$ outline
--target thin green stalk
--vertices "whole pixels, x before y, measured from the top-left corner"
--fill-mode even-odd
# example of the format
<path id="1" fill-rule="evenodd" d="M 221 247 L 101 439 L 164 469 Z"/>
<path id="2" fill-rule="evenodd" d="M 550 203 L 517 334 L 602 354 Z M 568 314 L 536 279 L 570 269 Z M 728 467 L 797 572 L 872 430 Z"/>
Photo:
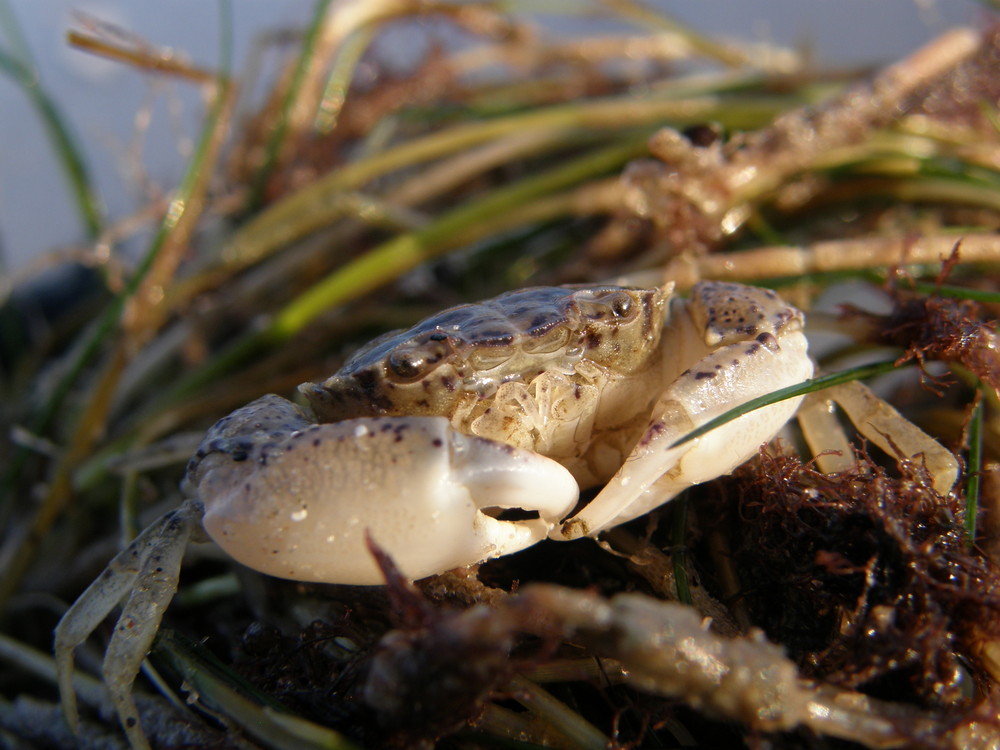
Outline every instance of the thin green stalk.
<path id="1" fill-rule="evenodd" d="M 723 425 L 757 409 L 785 400 L 821 390 L 844 383 L 868 378 L 889 372 L 898 368 L 894 360 L 859 366 L 808 380 L 802 383 L 786 387 L 753 399 L 722 414 L 683 436 L 672 444 L 671 449 L 696 439 Z"/>
<path id="2" fill-rule="evenodd" d="M 32 59 L 30 49 L 15 15 L 8 0 L 1 0 L 0 5 L 0 27 L 13 51 L 13 57 L 18 60 L 26 67 L 31 67 Z"/>
<path id="3" fill-rule="evenodd" d="M 948 285 L 940 285 L 930 282 L 915 282 L 914 287 L 919 293 L 963 300 L 970 300 L 983 303 L 996 304 L 1000 303 L 1000 292 Z"/>
<path id="4" fill-rule="evenodd" d="M 281 150 L 287 134 L 291 110 L 297 101 L 314 53 L 316 43 L 323 28 L 330 4 L 330 0 L 318 0 L 314 12 L 313 17 L 303 41 L 293 74 L 265 147 L 264 160 L 256 175 L 247 200 L 246 210 L 253 211 L 261 204 L 267 183 L 279 160 Z"/>
<path id="5" fill-rule="evenodd" d="M 689 605 L 693 604 L 687 573 L 685 542 L 687 523 L 687 497 L 683 495 L 673 504 L 672 510 L 671 549 L 671 555 L 678 601 Z"/>
<path id="6" fill-rule="evenodd" d="M 92 184 L 82 151 L 71 131 L 69 124 L 54 101 L 42 86 L 16 18 L 7 0 L 0 0 L 0 24 L 14 53 L 0 49 L 0 69 L 18 84 L 35 109 L 48 135 L 68 183 L 76 206 L 88 238 L 93 240 L 99 234 L 102 224 L 100 201 Z"/>
<path id="7" fill-rule="evenodd" d="M 319 134 L 327 134 L 333 131 L 339 118 L 358 64 L 376 34 L 372 27 L 363 27 L 351 34 L 344 40 L 327 82 L 313 126 Z"/>
<path id="8" fill-rule="evenodd" d="M 971 548 L 975 543 L 978 506 L 981 479 L 983 450 L 983 414 L 984 408 L 982 396 L 978 395 L 973 411 L 969 427 L 969 445 L 968 476 L 966 490 L 966 513 L 965 518 L 966 544 Z"/>

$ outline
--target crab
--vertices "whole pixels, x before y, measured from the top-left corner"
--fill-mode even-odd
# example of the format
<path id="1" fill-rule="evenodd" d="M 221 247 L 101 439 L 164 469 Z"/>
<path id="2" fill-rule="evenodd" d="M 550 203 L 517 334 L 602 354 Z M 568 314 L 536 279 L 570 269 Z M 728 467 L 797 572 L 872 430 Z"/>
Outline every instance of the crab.
<path id="1" fill-rule="evenodd" d="M 754 397 L 807 380 L 813 373 L 800 312 L 769 290 L 724 282 L 702 282 L 683 299 L 671 287 L 644 289 L 613 286 L 532 288 L 511 292 L 486 302 L 447 309 L 406 331 L 387 334 L 364 347 L 327 381 L 300 386 L 309 408 L 269 394 L 233 412 L 212 426 L 188 465 L 183 485 L 186 502 L 145 530 L 76 601 L 55 629 L 55 652 L 65 715 L 74 729 L 78 720 L 72 681 L 73 651 L 126 596 L 102 669 L 111 698 L 133 748 L 148 748 L 130 689 L 175 590 L 186 542 L 209 537 L 237 561 L 266 574 L 293 580 L 365 585 L 382 583 L 382 572 L 367 549 L 369 537 L 390 555 L 406 576 L 417 579 L 520 550 L 544 539 L 565 540 L 591 536 L 647 513 L 689 487 L 732 471 L 772 438 L 797 409 L 799 398 L 758 409 L 694 440 L 678 442 L 693 429 Z M 595 498 L 575 513 L 581 488 L 604 485 Z"/>

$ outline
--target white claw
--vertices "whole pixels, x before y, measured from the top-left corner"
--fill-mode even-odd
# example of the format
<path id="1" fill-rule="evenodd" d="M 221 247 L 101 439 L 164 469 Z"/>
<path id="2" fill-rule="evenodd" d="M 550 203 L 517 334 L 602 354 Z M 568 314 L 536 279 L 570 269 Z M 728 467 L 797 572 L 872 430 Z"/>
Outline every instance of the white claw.
<path id="1" fill-rule="evenodd" d="M 416 579 L 522 549 L 541 540 L 576 503 L 578 488 L 569 472 L 554 460 L 493 441 L 455 433 L 443 417 L 394 417 L 358 419 L 312 426 L 233 458 L 228 452 L 205 455 L 197 471 L 197 490 L 207 506 L 203 525 L 213 539 L 239 562 L 271 575 L 302 581 L 333 581 L 350 584 L 381 584 L 384 578 L 366 547 L 366 531 L 386 551 L 406 576 Z M 501 509 L 520 509 L 538 517 L 508 521 L 497 518 Z"/>
<path id="2" fill-rule="evenodd" d="M 800 334 L 786 338 L 776 358 L 769 351 L 758 358 L 762 378 L 728 383 L 730 399 L 718 402 L 700 396 L 701 384 L 691 378 L 682 378 L 659 402 L 653 412 L 654 418 L 643 440 L 620 470 L 569 528 L 568 538 L 593 534 L 643 515 L 690 487 L 730 472 L 753 456 L 763 444 L 770 440 L 795 412 L 802 398 L 791 399 L 751 412 L 696 439 L 677 446 L 672 445 L 691 431 L 740 404 L 771 391 L 800 383 L 812 375 L 812 367 L 805 355 L 805 337 Z M 774 366 L 775 362 L 785 365 L 781 358 L 787 356 L 796 367 Z M 717 354 L 726 357 L 725 347 Z"/>
<path id="3" fill-rule="evenodd" d="M 801 329 L 801 313 L 782 302 L 773 292 L 732 284 L 700 284 L 692 291 L 692 303 L 675 305 L 671 325 L 664 333 L 664 350 L 689 368 L 675 375 L 665 370 L 668 385 L 652 410 L 648 427 L 630 455 L 598 495 L 582 511 L 550 534 L 551 538 L 564 540 L 590 536 L 649 512 L 687 488 L 730 472 L 755 454 L 761 445 L 770 440 L 793 414 L 802 398 L 783 401 L 747 414 L 692 441 L 674 446 L 686 434 L 752 398 L 807 380 L 814 368 L 807 354 L 807 340 Z"/>

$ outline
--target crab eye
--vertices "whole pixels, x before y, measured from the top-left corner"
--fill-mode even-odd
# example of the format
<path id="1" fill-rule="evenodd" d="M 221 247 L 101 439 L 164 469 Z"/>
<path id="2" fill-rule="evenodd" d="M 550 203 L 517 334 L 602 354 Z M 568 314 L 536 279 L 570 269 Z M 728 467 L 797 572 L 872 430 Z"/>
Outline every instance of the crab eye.
<path id="1" fill-rule="evenodd" d="M 390 379 L 404 383 L 417 381 L 425 377 L 437 367 L 448 355 L 450 350 L 446 336 L 442 337 L 433 333 L 427 340 L 419 343 L 411 342 L 400 346 L 393 350 L 386 358 L 386 371 Z"/>
<path id="2" fill-rule="evenodd" d="M 427 363 L 426 358 L 421 356 L 417 351 L 396 351 L 391 353 L 388 358 L 387 363 L 390 372 L 399 379 L 408 381 L 420 378 L 427 368 Z"/>
<path id="3" fill-rule="evenodd" d="M 592 320 L 608 320 L 627 321 L 635 316 L 637 308 L 631 295 L 623 290 L 616 290 L 589 299 L 583 298 L 578 301 L 579 308 L 582 314 Z"/>
<path id="4" fill-rule="evenodd" d="M 632 298 L 625 292 L 615 292 L 605 298 L 615 317 L 623 319 L 630 317 L 634 306 Z"/>

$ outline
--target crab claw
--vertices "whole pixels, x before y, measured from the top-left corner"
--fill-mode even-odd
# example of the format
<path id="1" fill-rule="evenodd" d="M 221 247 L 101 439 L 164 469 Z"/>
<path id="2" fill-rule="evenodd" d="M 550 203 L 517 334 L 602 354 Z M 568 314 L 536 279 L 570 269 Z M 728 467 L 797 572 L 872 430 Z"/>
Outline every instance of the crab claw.
<path id="1" fill-rule="evenodd" d="M 647 428 L 626 461 L 598 495 L 583 510 L 549 535 L 561 541 L 591 535 L 649 512 L 687 488 L 730 472 L 755 454 L 761 445 L 772 439 L 798 407 L 802 397 L 782 401 L 744 415 L 696 439 L 676 445 L 687 433 L 751 399 L 806 380 L 814 373 L 802 327 L 802 314 L 769 291 L 730 283 L 715 282 L 694 287 L 691 301 L 672 304 L 671 325 L 664 335 L 664 351 L 671 353 L 664 376 L 669 384 L 653 408 Z M 687 363 L 689 367 L 681 373 L 670 372 L 670 362 Z"/>
<path id="2" fill-rule="evenodd" d="M 382 574 L 366 547 L 366 530 L 408 577 L 415 579 L 523 549 L 546 537 L 549 531 L 576 503 L 579 488 L 569 472 L 553 460 L 494 441 L 456 433 L 442 417 L 363 418 L 328 424 L 311 424 L 294 404 L 270 395 L 231 415 L 226 423 L 211 431 L 188 473 L 190 488 L 205 504 L 204 526 L 209 535 L 236 560 L 267 574 L 296 580 L 360 584 L 383 584 Z M 504 520 L 504 509 L 518 509 L 519 520 Z"/>

